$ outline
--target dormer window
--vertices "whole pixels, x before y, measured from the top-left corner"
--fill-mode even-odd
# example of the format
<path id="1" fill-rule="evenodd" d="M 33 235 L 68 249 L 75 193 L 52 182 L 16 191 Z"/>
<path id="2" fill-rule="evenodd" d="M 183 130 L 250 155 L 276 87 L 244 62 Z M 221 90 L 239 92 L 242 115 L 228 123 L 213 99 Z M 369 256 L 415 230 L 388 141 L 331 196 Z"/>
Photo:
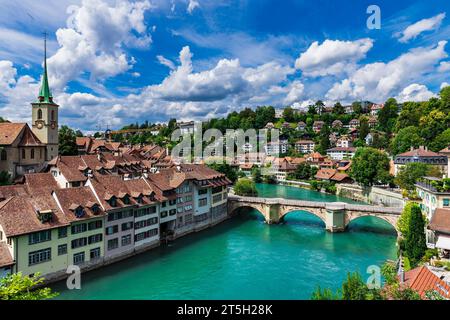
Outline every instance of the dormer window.
<path id="1" fill-rule="evenodd" d="M 75 216 L 78 218 L 80 218 L 84 216 L 85 215 L 85 211 L 83 207 L 79 206 L 79 207 L 75 209 Z"/>
<path id="2" fill-rule="evenodd" d="M 117 199 L 114 197 L 112 197 L 109 201 L 110 206 L 112 207 L 116 207 L 117 205 Z"/>
<path id="3" fill-rule="evenodd" d="M 53 218 L 52 210 L 45 210 L 41 211 L 37 211 L 38 219 L 39 219 L 41 223 L 45 223 L 50 222 L 54 219 Z"/>
<path id="4" fill-rule="evenodd" d="M 122 199 L 123 203 L 128 205 L 129 203 L 130 205 L 130 200 L 128 195 L 125 195 Z"/>
<path id="5" fill-rule="evenodd" d="M 143 202 L 143 198 L 142 194 L 140 195 L 136 198 L 137 203 L 142 204 Z"/>

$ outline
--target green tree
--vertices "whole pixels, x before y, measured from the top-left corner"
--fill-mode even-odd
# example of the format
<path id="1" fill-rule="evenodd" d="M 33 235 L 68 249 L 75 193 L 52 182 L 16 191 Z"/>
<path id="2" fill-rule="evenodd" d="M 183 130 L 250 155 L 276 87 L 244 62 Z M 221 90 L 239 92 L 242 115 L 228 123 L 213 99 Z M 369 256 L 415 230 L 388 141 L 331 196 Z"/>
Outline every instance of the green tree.
<path id="1" fill-rule="evenodd" d="M 51 288 L 43 287 L 36 287 L 41 286 L 44 281 L 44 278 L 40 277 L 39 273 L 37 273 L 32 276 L 23 276 L 20 272 L 18 273 L 10 274 L 5 277 L 0 279 L 0 300 L 39 300 L 50 299 L 55 297 L 59 294 L 52 291 Z"/>
<path id="2" fill-rule="evenodd" d="M 412 147 L 417 148 L 422 145 L 424 145 L 424 140 L 420 136 L 420 129 L 414 126 L 410 126 L 405 128 L 400 129 L 394 138 L 391 143 L 391 152 L 395 155 L 403 153 L 407 151 Z"/>
<path id="3" fill-rule="evenodd" d="M 283 118 L 288 122 L 293 122 L 295 121 L 295 117 L 294 110 L 293 111 L 292 107 L 286 107 L 283 111 Z"/>
<path id="4" fill-rule="evenodd" d="M 421 137 L 427 141 L 433 141 L 436 137 L 447 129 L 450 122 L 450 113 L 446 113 L 442 111 L 437 110 L 433 110 L 424 116 L 420 119 Z"/>
<path id="5" fill-rule="evenodd" d="M 369 134 L 370 130 L 370 129 L 367 117 L 361 117 L 360 121 L 360 125 L 359 130 L 360 130 L 359 134 L 359 138 L 361 139 L 365 139 L 368 134 Z"/>
<path id="6" fill-rule="evenodd" d="M 226 163 L 212 163 L 208 164 L 209 167 L 223 174 L 233 183 L 237 181 L 238 175 L 237 170 L 228 164 Z"/>
<path id="7" fill-rule="evenodd" d="M 417 264 L 425 254 L 427 247 L 426 247 L 425 224 L 425 219 L 422 213 L 420 208 L 417 204 L 413 204 L 411 208 L 410 218 L 408 224 L 408 229 L 404 238 L 405 252 L 406 257 L 408 257 L 413 267 L 417 265 Z"/>
<path id="8" fill-rule="evenodd" d="M 438 135 L 436 137 L 429 145 L 430 150 L 437 152 L 449 146 L 450 146 L 450 128 L 448 129 L 447 129 Z"/>
<path id="9" fill-rule="evenodd" d="M 412 126 L 418 128 L 420 119 L 423 114 L 423 103 L 417 102 L 405 102 L 397 120 L 395 127 L 395 131 L 398 132 L 402 129 Z"/>
<path id="10" fill-rule="evenodd" d="M 295 171 L 291 174 L 294 179 L 301 180 L 308 180 L 313 177 L 314 177 L 318 170 L 318 168 L 314 167 L 313 167 L 309 164 L 305 162 L 303 162 L 298 165 Z"/>
<path id="11" fill-rule="evenodd" d="M 321 129 L 319 136 L 319 143 L 316 148 L 316 151 L 322 154 L 326 154 L 327 149 L 331 148 L 330 147 L 330 142 L 329 137 L 330 133 L 330 129 L 328 125 L 324 124 Z"/>
<path id="12" fill-rule="evenodd" d="M 261 170 L 259 167 L 255 166 L 252 169 L 252 177 L 254 182 L 257 183 L 262 183 L 263 181 L 262 177 Z"/>
<path id="13" fill-rule="evenodd" d="M 401 188 L 410 192 L 415 190 L 415 183 L 421 178 L 427 175 L 430 170 L 430 166 L 426 164 L 417 162 L 408 163 L 400 169 L 394 181 Z"/>
<path id="14" fill-rule="evenodd" d="M 354 114 L 358 115 L 362 114 L 362 106 L 361 102 L 357 101 L 356 101 L 352 103 L 352 109 Z"/>
<path id="15" fill-rule="evenodd" d="M 390 162 L 387 154 L 379 150 L 369 147 L 358 148 L 354 156 L 350 174 L 355 181 L 365 186 L 371 186 L 375 184 L 386 184 L 391 182 L 392 178 L 389 172 L 390 168 Z"/>
<path id="16" fill-rule="evenodd" d="M 311 300 L 341 300 L 341 296 L 337 292 L 335 295 L 331 289 L 327 288 L 326 288 L 322 290 L 319 285 L 319 287 L 312 293 Z"/>
<path id="17" fill-rule="evenodd" d="M 325 106 L 325 105 L 322 100 L 318 100 L 317 102 L 316 100 L 315 107 L 316 109 L 318 114 L 321 115 L 323 111 L 323 109 Z"/>
<path id="18" fill-rule="evenodd" d="M 72 129 L 65 125 L 63 125 L 59 130 L 59 154 L 66 156 L 69 155 L 77 155 L 78 153 L 76 141 L 76 134 L 73 129 Z"/>
<path id="19" fill-rule="evenodd" d="M 378 116 L 378 121 L 380 129 L 388 133 L 391 133 L 396 123 L 396 120 L 398 116 L 398 106 L 397 101 L 393 98 L 389 98 L 385 103 L 383 108 L 379 111 Z"/>
<path id="20" fill-rule="evenodd" d="M 345 113 L 345 109 L 344 108 L 340 102 L 337 102 L 333 107 L 333 113 L 338 114 L 336 115 L 341 115 Z"/>
<path id="21" fill-rule="evenodd" d="M 447 87 L 442 88 L 439 95 L 440 95 L 441 102 L 443 109 L 450 109 L 450 86 L 445 86 Z"/>
<path id="22" fill-rule="evenodd" d="M 236 195 L 243 196 L 251 196 L 253 197 L 258 195 L 258 194 L 255 183 L 251 180 L 247 178 L 242 178 L 237 181 L 234 187 L 234 191 Z"/>
<path id="23" fill-rule="evenodd" d="M 348 273 L 347 278 L 342 285 L 342 300 L 366 300 L 367 294 L 369 293 L 369 289 L 362 279 L 359 273 L 355 272 L 356 273 Z"/>

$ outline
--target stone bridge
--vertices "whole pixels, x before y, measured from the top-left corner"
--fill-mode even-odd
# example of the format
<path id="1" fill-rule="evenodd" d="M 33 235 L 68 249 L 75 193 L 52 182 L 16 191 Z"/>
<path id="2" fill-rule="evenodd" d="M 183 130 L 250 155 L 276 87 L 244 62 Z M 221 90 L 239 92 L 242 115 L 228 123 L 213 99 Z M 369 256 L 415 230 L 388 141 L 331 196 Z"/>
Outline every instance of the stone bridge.
<path id="1" fill-rule="evenodd" d="M 305 201 L 276 198 L 242 197 L 234 195 L 229 195 L 228 200 L 228 214 L 232 215 L 237 209 L 246 207 L 255 209 L 263 215 L 266 223 L 272 224 L 281 222 L 286 215 L 293 211 L 306 211 L 320 218 L 325 223 L 327 231 L 334 232 L 341 232 L 345 230 L 351 221 L 364 216 L 374 216 L 384 220 L 394 227 L 398 234 L 397 222 L 402 210 L 401 208 L 372 206 L 368 205 L 359 205 L 340 202 L 325 202 Z"/>

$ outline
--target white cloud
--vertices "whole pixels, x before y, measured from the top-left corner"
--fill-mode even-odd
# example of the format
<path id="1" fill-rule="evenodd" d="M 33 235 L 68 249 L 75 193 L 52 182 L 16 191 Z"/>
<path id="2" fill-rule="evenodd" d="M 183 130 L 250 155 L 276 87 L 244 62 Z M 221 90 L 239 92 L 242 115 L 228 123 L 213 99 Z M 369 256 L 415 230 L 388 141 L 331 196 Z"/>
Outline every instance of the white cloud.
<path id="1" fill-rule="evenodd" d="M 441 24 L 442 20 L 445 18 L 446 14 L 445 13 L 441 13 L 437 15 L 427 19 L 423 19 L 409 26 L 402 32 L 396 35 L 400 37 L 398 41 L 405 43 L 412 39 L 414 39 L 423 32 L 438 29 Z"/>
<path id="2" fill-rule="evenodd" d="M 123 46 L 143 48 L 148 47 L 151 42 L 151 37 L 148 33 L 144 20 L 144 13 L 152 7 L 149 1 L 132 2 L 118 1 L 111 7 L 105 0 L 83 0 L 82 5 L 69 7 L 67 11 L 70 15 L 67 21 L 67 28 L 58 29 L 56 35 L 60 48 L 48 61 L 51 84 L 58 89 L 62 90 L 69 81 L 74 80 L 84 73 L 88 73 L 93 81 L 115 76 L 131 69 L 135 59 L 127 57 L 123 49 Z"/>
<path id="3" fill-rule="evenodd" d="M 354 70 L 357 62 L 365 57 L 367 53 L 373 46 L 373 39 L 365 38 L 354 41 L 326 40 L 320 45 L 318 41 L 313 42 L 309 48 L 299 56 L 295 63 L 295 67 L 301 70 L 305 76 L 310 76 L 314 77 L 318 76 L 335 75 Z"/>
<path id="4" fill-rule="evenodd" d="M 440 89 L 442 89 L 448 86 L 450 86 L 450 83 L 446 82 L 443 82 L 440 87 Z"/>
<path id="5" fill-rule="evenodd" d="M 169 69 L 174 70 L 176 68 L 174 63 L 170 60 L 161 55 L 158 55 L 157 58 L 159 63 L 163 65 L 168 67 Z"/>
<path id="6" fill-rule="evenodd" d="M 200 5 L 198 1 L 194 0 L 189 0 L 188 7 L 187 6 L 187 11 L 189 14 L 193 14 L 192 13 L 195 9 L 200 7 Z"/>
<path id="7" fill-rule="evenodd" d="M 450 70 L 450 61 L 442 61 L 439 66 L 438 69 L 439 72 L 449 72 Z"/>
<path id="8" fill-rule="evenodd" d="M 396 97 L 397 101 L 401 102 L 412 101 L 425 101 L 430 99 L 431 98 L 436 96 L 433 92 L 429 91 L 427 87 L 424 85 L 414 83 L 404 88 L 400 94 Z"/>
<path id="9" fill-rule="evenodd" d="M 443 59 L 448 56 L 445 50 L 446 41 L 440 41 L 436 47 L 423 47 L 412 49 L 408 52 L 401 55 L 397 58 L 387 63 L 377 62 L 365 65 L 357 70 L 347 78 L 333 85 L 326 95 L 326 98 L 335 101 L 339 100 L 348 101 L 356 99 L 364 99 L 372 100 L 376 102 L 383 101 L 406 84 L 420 80 L 423 75 L 434 70 L 436 65 Z"/>
<path id="10" fill-rule="evenodd" d="M 289 91 L 287 96 L 284 100 L 285 105 L 291 105 L 296 102 L 298 102 L 302 98 L 304 90 L 304 86 L 300 81 L 296 80 L 291 83 L 289 87 Z"/>

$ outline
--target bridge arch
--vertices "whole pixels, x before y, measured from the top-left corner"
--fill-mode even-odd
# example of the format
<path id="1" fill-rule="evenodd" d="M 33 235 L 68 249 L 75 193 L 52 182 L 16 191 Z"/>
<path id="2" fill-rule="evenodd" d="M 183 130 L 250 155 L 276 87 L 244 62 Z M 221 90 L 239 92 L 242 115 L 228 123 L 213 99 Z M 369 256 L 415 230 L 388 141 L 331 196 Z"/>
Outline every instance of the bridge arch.
<path id="1" fill-rule="evenodd" d="M 363 218 L 372 217 L 378 219 L 380 219 L 386 222 L 390 225 L 397 235 L 398 237 L 400 234 L 400 232 L 397 226 L 398 218 L 398 216 L 391 215 L 387 214 L 384 215 L 380 214 L 376 214 L 368 212 L 354 213 L 356 212 L 345 213 L 345 228 L 347 229 L 351 223 L 359 219 Z"/>
<path id="2" fill-rule="evenodd" d="M 280 221 L 283 221 L 284 218 L 291 213 L 300 211 L 301 212 L 305 212 L 309 215 L 319 218 L 322 223 L 326 226 L 326 214 L 323 210 L 319 209 L 305 208 L 297 208 L 289 206 L 281 206 L 280 209 Z"/>
<path id="3" fill-rule="evenodd" d="M 229 201 L 228 210 L 228 214 L 230 215 L 234 215 L 239 210 L 244 208 L 256 210 L 263 218 L 266 222 L 268 219 L 269 215 L 267 207 L 261 204 L 255 203 L 231 203 L 231 205 Z"/>

